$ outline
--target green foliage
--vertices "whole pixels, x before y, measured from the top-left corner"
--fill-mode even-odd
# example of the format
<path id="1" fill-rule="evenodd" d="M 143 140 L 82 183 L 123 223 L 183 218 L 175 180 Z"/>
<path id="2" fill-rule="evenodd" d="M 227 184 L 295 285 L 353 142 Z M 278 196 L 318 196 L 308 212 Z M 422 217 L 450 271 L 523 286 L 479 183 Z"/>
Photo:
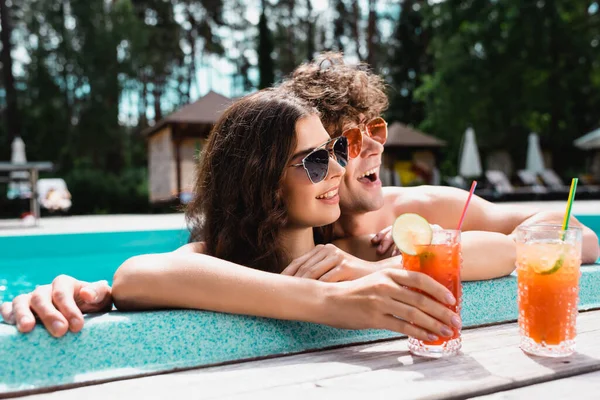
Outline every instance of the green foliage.
<path id="1" fill-rule="evenodd" d="M 423 24 L 423 7 L 427 5 L 425 0 L 405 0 L 400 8 L 398 20 L 393 37 L 391 39 L 391 56 L 388 79 L 391 87 L 389 95 L 390 101 L 390 107 L 386 115 L 390 121 L 400 121 L 406 124 L 417 126 L 422 122 L 425 116 L 424 103 L 415 99 L 415 92 L 423 83 L 424 76 L 432 71 L 432 61 L 427 51 L 430 36 Z"/>
<path id="2" fill-rule="evenodd" d="M 578 150 L 573 147 L 572 141 L 596 126 L 600 122 L 597 112 L 600 106 L 600 85 L 592 79 L 600 66 L 600 53 L 597 48 L 598 34 L 598 15 L 590 13 L 589 2 L 565 0 L 490 2 L 486 0 L 452 0 L 424 7 L 426 29 L 430 30 L 432 38 L 428 50 L 433 60 L 433 71 L 422 77 L 423 83 L 417 92 L 417 98 L 425 103 L 426 117 L 420 127 L 449 141 L 451 153 L 456 153 L 460 143 L 460 138 L 467 126 L 472 125 L 477 133 L 478 143 L 483 150 L 506 149 L 514 156 L 517 167 L 524 166 L 528 132 L 535 131 L 541 135 L 542 145 L 554 154 L 554 168 L 561 171 L 581 165 L 583 160 Z"/>
<path id="3" fill-rule="evenodd" d="M 249 0 L 113 0 L 86 1 L 64 0 L 0 0 L 11 8 L 13 41 L 20 55 L 13 68 L 18 111 L 18 123 L 30 160 L 51 160 L 57 165 L 56 175 L 68 177 L 75 212 L 147 212 L 146 143 L 140 132 L 175 108 L 194 100 L 193 95 L 207 91 L 196 78 L 209 57 L 229 60 L 234 69 L 235 95 L 272 85 L 319 50 L 343 50 L 349 60 L 367 60 L 389 83 L 390 106 L 386 118 L 410 124 L 448 141 L 440 168 L 443 174 L 454 175 L 464 129 L 472 125 L 483 154 L 502 148 L 510 153 L 517 168 L 524 166 L 528 133 L 539 132 L 543 148 L 552 152 L 555 170 L 572 174 L 583 169 L 584 156 L 571 145 L 574 139 L 600 125 L 600 8 L 597 1 L 583 0 L 449 0 L 438 2 L 422 0 L 330 0 L 328 12 L 316 11 L 323 4 L 314 0 L 262 0 L 261 5 Z M 10 158 L 10 141 L 7 123 L 6 73 L 0 74 L 0 160 Z M 259 11 L 259 24 L 248 21 Z"/>
<path id="4" fill-rule="evenodd" d="M 64 177 L 71 192 L 73 200 L 72 208 L 70 212 L 74 214 L 84 214 L 88 213 L 101 214 L 113 213 L 117 211 L 121 213 L 146 213 L 150 210 L 148 202 L 147 173 L 145 168 L 126 169 L 120 174 L 107 173 L 103 170 L 80 166 L 69 173 Z"/>

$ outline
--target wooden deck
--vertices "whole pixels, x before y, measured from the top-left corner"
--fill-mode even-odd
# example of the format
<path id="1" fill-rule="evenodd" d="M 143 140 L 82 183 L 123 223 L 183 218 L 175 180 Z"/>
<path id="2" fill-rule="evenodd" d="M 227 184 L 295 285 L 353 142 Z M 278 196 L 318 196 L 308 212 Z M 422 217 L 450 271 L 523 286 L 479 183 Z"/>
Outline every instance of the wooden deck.
<path id="1" fill-rule="evenodd" d="M 597 398 L 600 380 L 600 310 L 581 313 L 578 318 L 577 353 L 567 358 L 550 359 L 525 355 L 518 347 L 519 340 L 517 323 L 511 323 L 463 331 L 463 350 L 461 355 L 451 358 L 437 360 L 414 357 L 408 353 L 406 340 L 400 340 L 353 346 L 311 353 L 188 371 L 115 382 L 25 397 L 29 399 L 62 399 L 67 400 L 119 398 L 160 399 L 190 398 L 201 399 L 359 399 L 363 400 L 386 399 L 457 399 L 478 397 L 482 399 L 527 399 L 537 397 L 541 399 L 569 398 L 576 393 L 578 399 Z"/>

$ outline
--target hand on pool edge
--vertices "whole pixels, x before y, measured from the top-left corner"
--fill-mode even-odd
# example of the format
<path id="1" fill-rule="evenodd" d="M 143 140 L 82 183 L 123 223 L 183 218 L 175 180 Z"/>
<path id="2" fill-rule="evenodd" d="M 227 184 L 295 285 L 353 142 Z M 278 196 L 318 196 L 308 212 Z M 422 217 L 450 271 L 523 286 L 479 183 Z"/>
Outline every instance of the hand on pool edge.
<path id="1" fill-rule="evenodd" d="M 84 327 L 83 313 L 92 313 L 108 311 L 112 308 L 111 288 L 106 281 L 89 282 L 81 281 L 65 275 L 60 275 L 50 284 L 37 287 L 33 292 L 20 295 L 14 298 L 12 302 L 4 302 L 1 307 L 1 314 L 6 323 L 15 324 L 20 332 L 27 333 L 33 330 L 36 324 L 35 316 L 36 314 L 51 335 L 55 337 L 62 337 L 67 331 L 78 332 Z"/>

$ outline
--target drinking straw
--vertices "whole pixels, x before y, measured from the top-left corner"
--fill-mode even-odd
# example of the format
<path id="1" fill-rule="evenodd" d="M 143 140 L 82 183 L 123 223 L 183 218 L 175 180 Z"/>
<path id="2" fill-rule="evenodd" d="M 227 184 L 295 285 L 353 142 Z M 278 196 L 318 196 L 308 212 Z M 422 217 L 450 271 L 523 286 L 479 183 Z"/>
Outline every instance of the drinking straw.
<path id="1" fill-rule="evenodd" d="M 566 210 L 564 218 L 562 227 L 563 235 L 563 241 L 564 239 L 564 235 L 566 230 L 568 229 L 570 216 L 571 215 L 572 205 L 574 200 L 575 194 L 576 189 L 578 181 L 578 178 L 573 178 L 572 181 L 569 194 Z"/>
<path id="2" fill-rule="evenodd" d="M 463 209 L 462 214 L 460 218 L 457 230 L 459 230 L 460 232 L 466 213 L 467 209 L 475 189 L 477 185 L 477 181 L 473 181 L 470 190 L 467 200 Z"/>

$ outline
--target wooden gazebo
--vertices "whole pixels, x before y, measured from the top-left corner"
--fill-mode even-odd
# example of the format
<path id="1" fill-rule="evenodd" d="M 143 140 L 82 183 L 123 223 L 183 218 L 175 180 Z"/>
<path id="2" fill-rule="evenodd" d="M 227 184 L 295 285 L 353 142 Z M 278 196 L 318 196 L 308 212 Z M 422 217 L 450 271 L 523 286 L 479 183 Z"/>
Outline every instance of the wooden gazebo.
<path id="1" fill-rule="evenodd" d="M 386 152 L 390 149 L 400 149 L 438 148 L 446 146 L 446 142 L 435 137 L 424 133 L 398 122 L 393 122 L 388 128 L 388 138 L 385 145 Z"/>
<path id="2" fill-rule="evenodd" d="M 193 103 L 187 105 L 166 117 L 144 132 L 148 142 L 149 197 L 150 203 L 168 202 L 181 197 L 191 192 L 194 178 L 197 154 L 202 147 L 212 127 L 232 100 L 215 92 L 211 91 Z"/>

